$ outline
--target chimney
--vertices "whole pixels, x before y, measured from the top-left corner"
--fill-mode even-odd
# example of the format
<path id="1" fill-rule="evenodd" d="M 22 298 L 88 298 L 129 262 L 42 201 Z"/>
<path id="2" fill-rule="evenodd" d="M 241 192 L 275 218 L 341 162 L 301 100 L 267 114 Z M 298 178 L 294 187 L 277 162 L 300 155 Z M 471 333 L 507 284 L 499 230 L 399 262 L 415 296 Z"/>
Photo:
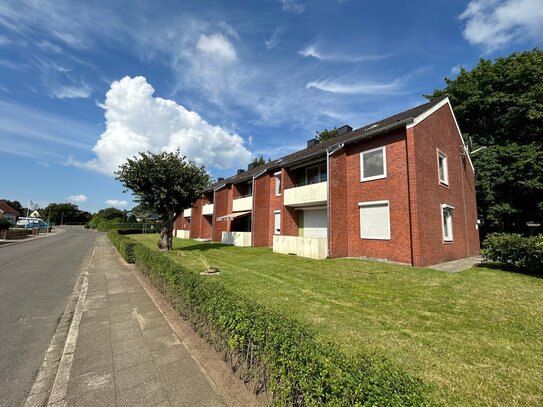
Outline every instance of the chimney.
<path id="1" fill-rule="evenodd" d="M 248 170 L 250 170 L 254 168 L 255 168 L 256 164 L 254 162 L 249 164 L 248 165 Z"/>
<path id="2" fill-rule="evenodd" d="M 307 140 L 307 148 L 311 147 L 319 143 L 319 141 L 315 138 L 311 138 L 313 139 Z"/>
<path id="3" fill-rule="evenodd" d="M 218 177 L 217 179 L 217 183 L 218 182 L 224 181 L 224 177 Z"/>
<path id="4" fill-rule="evenodd" d="M 238 169 L 237 171 L 237 175 L 238 175 L 244 172 L 246 170 L 242 169 Z"/>
<path id="5" fill-rule="evenodd" d="M 343 127 L 338 128 L 338 136 L 341 135 L 345 134 L 353 130 L 352 127 L 348 125 L 341 126 Z"/>

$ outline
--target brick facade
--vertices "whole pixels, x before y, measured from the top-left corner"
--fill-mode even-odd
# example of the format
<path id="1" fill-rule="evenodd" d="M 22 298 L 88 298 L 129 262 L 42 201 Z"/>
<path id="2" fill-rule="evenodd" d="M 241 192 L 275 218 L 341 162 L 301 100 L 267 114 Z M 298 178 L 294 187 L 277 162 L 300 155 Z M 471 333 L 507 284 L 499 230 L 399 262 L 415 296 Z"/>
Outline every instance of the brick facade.
<path id="1" fill-rule="evenodd" d="M 214 185 L 193 205 L 190 223 L 184 218 L 176 220 L 176 228 L 183 229 L 190 227 L 192 237 L 209 238 L 221 242 L 222 231 L 232 231 L 232 221 L 217 221 L 219 217 L 231 214 L 233 198 L 248 194 L 250 182 L 253 182 L 253 210 L 251 214 L 252 245 L 256 247 L 273 246 L 275 211 L 281 212 L 281 236 L 298 236 L 302 226 L 300 215 L 304 207 L 285 206 L 283 202 L 285 190 L 296 186 L 306 166 L 328 159 L 327 200 L 320 206 L 328 204 L 328 256 L 335 257 L 373 258 L 419 266 L 424 266 L 478 254 L 479 250 L 474 173 L 468 156 L 464 153 L 462 141 L 449 101 L 445 99 L 413 109 L 414 113 L 401 121 L 402 113 L 380 122 L 387 125 L 371 134 L 375 125 L 353 131 L 322 146 L 309 146 L 306 154 L 302 151 L 237 175 Z M 361 217 L 359 204 L 375 201 L 388 201 L 390 235 L 389 239 L 361 238 Z M 385 146 L 386 156 L 386 177 L 367 181 L 361 180 L 361 152 Z M 453 240 L 445 242 L 443 238 L 442 204 L 452 207 Z M 438 168 L 438 151 L 447 156 L 448 185 L 440 184 Z M 201 215 L 202 205 L 211 200 L 215 203 L 213 218 Z M 281 178 L 281 195 L 276 195 L 275 182 L 278 171 Z M 369 133 L 361 137 L 354 137 L 364 132 Z"/>

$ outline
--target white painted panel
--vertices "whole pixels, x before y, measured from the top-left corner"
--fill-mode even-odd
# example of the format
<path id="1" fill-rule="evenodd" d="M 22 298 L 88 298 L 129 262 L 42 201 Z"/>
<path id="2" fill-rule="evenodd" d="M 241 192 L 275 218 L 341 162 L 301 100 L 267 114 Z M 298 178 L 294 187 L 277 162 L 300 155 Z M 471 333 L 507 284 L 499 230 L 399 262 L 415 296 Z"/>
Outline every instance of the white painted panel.
<path id="1" fill-rule="evenodd" d="M 304 220 L 303 225 L 304 232 L 304 237 L 318 237 L 327 238 L 327 213 L 326 208 L 322 210 L 305 210 L 303 213 Z"/>
<path id="2" fill-rule="evenodd" d="M 386 203 L 379 203 L 377 204 L 366 205 L 360 206 L 360 216 L 361 238 L 376 239 L 390 239 L 389 205 Z"/>

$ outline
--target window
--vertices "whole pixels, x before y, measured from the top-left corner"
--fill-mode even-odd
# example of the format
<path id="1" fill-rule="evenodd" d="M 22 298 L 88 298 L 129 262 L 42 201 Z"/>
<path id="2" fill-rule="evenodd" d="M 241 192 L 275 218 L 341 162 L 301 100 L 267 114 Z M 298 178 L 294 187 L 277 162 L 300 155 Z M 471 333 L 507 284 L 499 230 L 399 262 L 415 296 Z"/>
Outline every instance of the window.
<path id="1" fill-rule="evenodd" d="M 358 204 L 360 209 L 360 228 L 361 238 L 366 239 L 379 239 L 386 240 L 390 239 L 390 224 L 389 201 L 375 201 L 371 202 L 363 202 Z"/>
<path id="2" fill-rule="evenodd" d="M 280 234 L 281 224 L 281 215 L 280 211 L 274 211 L 274 234 L 278 235 Z"/>
<path id="3" fill-rule="evenodd" d="M 386 170 L 386 150 L 385 146 L 373 149 L 361 153 L 361 181 L 368 181 L 376 179 L 386 178 L 387 175 Z"/>
<path id="4" fill-rule="evenodd" d="M 306 184 L 308 185 L 327 181 L 327 175 L 326 162 L 320 164 L 306 168 Z"/>
<path id="5" fill-rule="evenodd" d="M 453 230 L 452 215 L 454 207 L 450 206 L 451 205 L 441 204 L 442 211 L 442 215 L 443 235 L 443 239 L 445 242 L 449 242 L 453 241 Z"/>
<path id="6" fill-rule="evenodd" d="M 447 158 L 445 154 L 438 150 L 438 168 L 439 180 L 441 184 L 448 185 L 448 171 Z"/>
<path id="7" fill-rule="evenodd" d="M 253 182 L 251 181 L 248 182 L 247 194 L 248 196 L 252 196 L 253 194 Z"/>
<path id="8" fill-rule="evenodd" d="M 280 196 L 281 194 L 281 172 L 277 172 L 274 174 L 275 180 L 275 194 L 276 196 Z"/>

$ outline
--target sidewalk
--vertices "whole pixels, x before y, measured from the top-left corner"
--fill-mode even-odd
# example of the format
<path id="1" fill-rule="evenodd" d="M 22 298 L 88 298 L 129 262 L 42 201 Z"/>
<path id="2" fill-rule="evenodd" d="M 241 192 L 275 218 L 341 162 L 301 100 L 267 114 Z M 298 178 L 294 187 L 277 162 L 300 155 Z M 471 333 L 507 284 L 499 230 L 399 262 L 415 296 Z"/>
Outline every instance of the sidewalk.
<path id="1" fill-rule="evenodd" d="M 80 323 L 72 325 L 48 405 L 89 406 L 222 406 L 223 403 L 204 374 L 131 270 L 123 261 L 105 236 L 100 236 L 97 240 L 86 283 L 83 283 L 79 304 L 83 303 Z M 70 355 L 70 340 L 76 347 Z M 77 308 L 74 315 L 74 322 L 78 317 Z"/>

